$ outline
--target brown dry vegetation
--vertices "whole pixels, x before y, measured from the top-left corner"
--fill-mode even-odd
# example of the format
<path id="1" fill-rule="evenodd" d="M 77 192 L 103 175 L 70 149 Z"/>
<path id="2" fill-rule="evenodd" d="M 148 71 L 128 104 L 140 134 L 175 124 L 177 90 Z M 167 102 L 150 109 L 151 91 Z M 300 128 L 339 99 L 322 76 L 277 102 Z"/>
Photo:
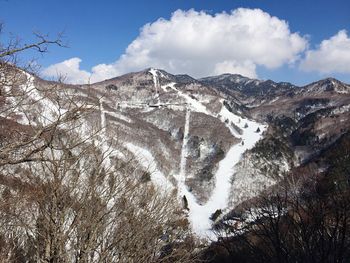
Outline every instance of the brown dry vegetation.
<path id="1" fill-rule="evenodd" d="M 32 45 L 22 46 L 18 43 L 7 46 L 0 46 L 0 100 L 1 124 L 0 146 L 0 262 L 195 262 L 193 253 L 196 242 L 191 235 L 187 221 L 177 203 L 175 192 L 161 191 L 150 182 L 141 179 L 137 160 L 124 151 L 124 158 L 117 158 L 113 150 L 117 145 L 117 140 L 111 141 L 106 150 L 102 145 L 107 143 L 101 137 L 100 124 L 92 125 L 89 130 L 83 129 L 84 125 L 96 112 L 96 102 L 74 99 L 69 91 L 63 94 L 59 83 L 49 82 L 34 88 L 29 83 L 25 72 L 9 64 L 15 65 L 18 52 L 33 48 L 45 53 L 47 44 L 62 44 L 59 40 L 51 41 L 42 36 L 38 36 L 40 40 Z M 49 122 L 41 122 L 40 117 L 48 105 L 39 102 L 48 99 L 58 107 Z M 34 100 L 28 95 L 35 89 L 44 97 Z M 18 120 L 27 120 L 28 124 L 19 124 Z M 24 110 L 30 109 L 32 116 Z"/>

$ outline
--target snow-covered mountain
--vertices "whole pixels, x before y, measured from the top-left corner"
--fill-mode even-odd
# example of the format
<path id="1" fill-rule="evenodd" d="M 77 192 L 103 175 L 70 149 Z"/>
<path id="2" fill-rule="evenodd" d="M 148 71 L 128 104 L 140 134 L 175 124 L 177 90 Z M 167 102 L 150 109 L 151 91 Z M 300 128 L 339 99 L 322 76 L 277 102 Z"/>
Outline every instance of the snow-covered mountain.
<path id="1" fill-rule="evenodd" d="M 142 170 L 149 171 L 151 180 L 161 189 L 176 189 L 179 201 L 183 203 L 195 233 L 202 237 L 212 237 L 211 224 L 221 219 L 234 207 L 274 185 L 294 167 L 309 161 L 350 129 L 350 86 L 334 79 L 328 79 L 313 83 L 304 87 L 298 87 L 288 83 L 278 83 L 251 79 L 238 75 L 227 74 L 197 80 L 187 75 L 173 75 L 162 70 L 150 68 L 140 72 L 132 73 L 90 85 L 68 85 L 46 81 L 25 72 L 22 77 L 23 86 L 29 87 L 28 102 L 21 112 L 11 116 L 12 120 L 26 128 L 29 124 L 40 125 L 48 124 L 57 110 L 63 111 L 73 101 L 77 103 L 86 103 L 97 109 L 85 122 L 81 129 L 83 135 L 85 130 L 98 127 L 102 130 L 99 136 L 103 150 L 111 152 L 110 162 L 125 157 L 125 152 L 136 157 Z M 44 92 L 53 84 L 59 87 L 57 95 L 66 102 L 58 105 L 55 97 Z M 31 105 L 33 101 L 37 102 L 35 106 Z"/>

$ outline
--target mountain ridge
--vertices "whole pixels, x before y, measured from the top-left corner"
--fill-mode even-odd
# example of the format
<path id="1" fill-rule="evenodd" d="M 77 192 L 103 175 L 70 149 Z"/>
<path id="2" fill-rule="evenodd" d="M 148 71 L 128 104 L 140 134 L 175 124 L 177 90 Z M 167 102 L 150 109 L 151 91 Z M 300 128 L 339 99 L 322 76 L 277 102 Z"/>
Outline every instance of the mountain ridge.
<path id="1" fill-rule="evenodd" d="M 82 134 L 89 129 L 100 129 L 98 140 L 104 152 L 111 148 L 111 161 L 123 157 L 122 151 L 137 158 L 142 172 L 147 173 L 147 167 L 152 167 L 151 177 L 166 183 L 177 189 L 179 199 L 186 195 L 189 219 L 195 232 L 202 237 L 212 237 L 211 224 L 220 219 L 233 208 L 275 185 L 293 169 L 315 158 L 325 149 L 333 144 L 339 136 L 349 131 L 350 115 L 350 97 L 348 91 L 349 86 L 335 79 L 325 79 L 300 87 L 282 82 L 252 80 L 239 75 L 226 74 L 197 80 L 187 75 L 173 75 L 165 71 L 151 68 L 138 72 L 130 73 L 97 83 L 81 85 L 73 85 L 43 80 L 24 72 L 18 89 L 30 88 L 25 97 L 26 105 L 10 119 L 25 126 L 29 124 L 40 127 L 44 126 L 57 116 L 57 107 L 65 107 L 72 101 L 88 105 L 95 110 L 90 116 L 83 120 Z M 217 210 L 221 211 L 222 215 L 211 217 Z M 202 224 L 196 225 L 199 220 Z M 215 218 L 213 222 L 209 218 Z"/>
<path id="2" fill-rule="evenodd" d="M 128 77 L 142 73 L 149 73 L 150 70 L 153 69 L 157 70 L 158 72 L 162 72 L 163 74 L 174 78 L 178 77 L 179 78 L 183 77 L 190 80 L 199 82 L 206 83 L 211 79 L 220 79 L 235 78 L 239 80 L 244 80 L 252 82 L 261 83 L 271 83 L 271 85 L 278 85 L 282 86 L 284 85 L 299 88 L 306 87 L 317 83 L 329 81 L 329 82 L 334 81 L 342 85 L 349 86 L 350 84 L 339 80 L 333 77 L 327 77 L 302 85 L 297 85 L 290 82 L 286 82 L 282 81 L 277 82 L 271 79 L 264 80 L 266 79 L 251 78 L 244 76 L 240 74 L 232 73 L 223 73 L 223 74 L 207 76 L 208 77 L 195 78 L 185 73 L 181 74 L 173 74 L 161 69 L 150 67 L 140 71 L 135 71 L 123 74 L 112 78 L 89 84 L 70 84 L 68 85 L 81 86 L 97 84 L 100 84 Z M 39 75 L 33 74 L 45 81 L 45 78 L 41 78 L 40 73 Z M 27 72 L 31 74 L 33 73 Z M 49 81 L 51 80 L 46 80 Z M 52 81 L 55 82 L 57 81 Z"/>

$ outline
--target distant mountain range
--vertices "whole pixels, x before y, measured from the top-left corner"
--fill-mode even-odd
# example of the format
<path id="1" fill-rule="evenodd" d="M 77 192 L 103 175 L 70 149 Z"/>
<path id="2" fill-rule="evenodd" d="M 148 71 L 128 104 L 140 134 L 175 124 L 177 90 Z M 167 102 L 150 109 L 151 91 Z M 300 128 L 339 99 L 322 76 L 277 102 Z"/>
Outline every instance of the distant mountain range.
<path id="1" fill-rule="evenodd" d="M 210 228 L 212 223 L 220 221 L 237 206 L 276 185 L 279 181 L 301 166 L 313 165 L 324 172 L 328 169 L 335 169 L 330 164 L 328 152 L 349 139 L 350 123 L 350 86 L 335 79 L 329 78 L 301 87 L 285 82 L 277 83 L 271 80 L 262 81 L 235 74 L 226 74 L 198 79 L 185 75 L 173 75 L 159 69 L 147 69 L 141 72 L 131 73 L 94 84 L 84 85 L 69 85 L 47 81 L 28 73 L 22 72 L 22 85 L 30 86 L 32 90 L 25 99 L 29 102 L 13 115 L 6 118 L 24 130 L 28 125 L 46 125 L 57 112 L 57 99 L 46 92 L 52 86 L 58 86 L 58 96 L 65 102 L 60 105 L 63 109 L 73 100 L 78 103 L 85 103 L 98 110 L 86 120 L 81 131 L 98 127 L 102 129 L 99 140 L 112 149 L 112 158 L 122 158 L 125 153 L 136 156 L 143 170 L 150 169 L 152 179 L 156 185 L 178 189 L 179 199 L 186 199 L 186 207 L 195 232 L 202 237 L 211 236 Z M 216 211 L 220 211 L 214 218 L 212 216 Z"/>

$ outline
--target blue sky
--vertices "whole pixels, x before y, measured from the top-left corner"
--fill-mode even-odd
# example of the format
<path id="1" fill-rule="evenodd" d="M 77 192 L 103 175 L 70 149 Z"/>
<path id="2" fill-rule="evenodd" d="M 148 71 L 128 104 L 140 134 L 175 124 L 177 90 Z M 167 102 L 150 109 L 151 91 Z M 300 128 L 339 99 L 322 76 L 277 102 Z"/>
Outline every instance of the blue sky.
<path id="1" fill-rule="evenodd" d="M 325 77 L 332 76 L 350 84 L 350 1 L 343 0 L 325 1 L 296 0 L 292 1 L 262 0 L 251 1 L 207 0 L 137 0 L 121 1 L 13 0 L 0 0 L 0 19 L 5 25 L 5 34 L 12 33 L 21 37 L 25 43 L 32 39 L 31 31 L 54 34 L 63 30 L 69 48 L 51 48 L 49 53 L 38 57 L 38 62 L 44 67 L 43 75 L 51 77 L 60 70 L 67 76 L 67 81 L 75 83 L 84 82 L 87 75 L 92 73 L 96 81 L 131 71 L 152 66 L 164 68 L 172 73 L 188 73 L 197 77 L 228 72 L 239 73 L 253 77 L 303 84 Z M 236 28 L 248 28 L 249 34 Z M 193 27 L 196 33 L 188 31 L 188 27 Z M 151 23 L 150 28 L 144 29 L 146 23 Z M 279 41 L 272 37 L 276 29 L 276 34 Z M 190 39 L 182 32 L 188 32 Z M 256 20 L 255 24 L 246 21 Z M 24 58 L 32 56 L 30 52 Z M 133 42 L 133 47 L 126 50 Z M 177 16 L 172 14 L 177 10 Z M 169 40 L 172 33 L 174 38 Z M 265 36 L 260 32 L 267 32 Z"/>

